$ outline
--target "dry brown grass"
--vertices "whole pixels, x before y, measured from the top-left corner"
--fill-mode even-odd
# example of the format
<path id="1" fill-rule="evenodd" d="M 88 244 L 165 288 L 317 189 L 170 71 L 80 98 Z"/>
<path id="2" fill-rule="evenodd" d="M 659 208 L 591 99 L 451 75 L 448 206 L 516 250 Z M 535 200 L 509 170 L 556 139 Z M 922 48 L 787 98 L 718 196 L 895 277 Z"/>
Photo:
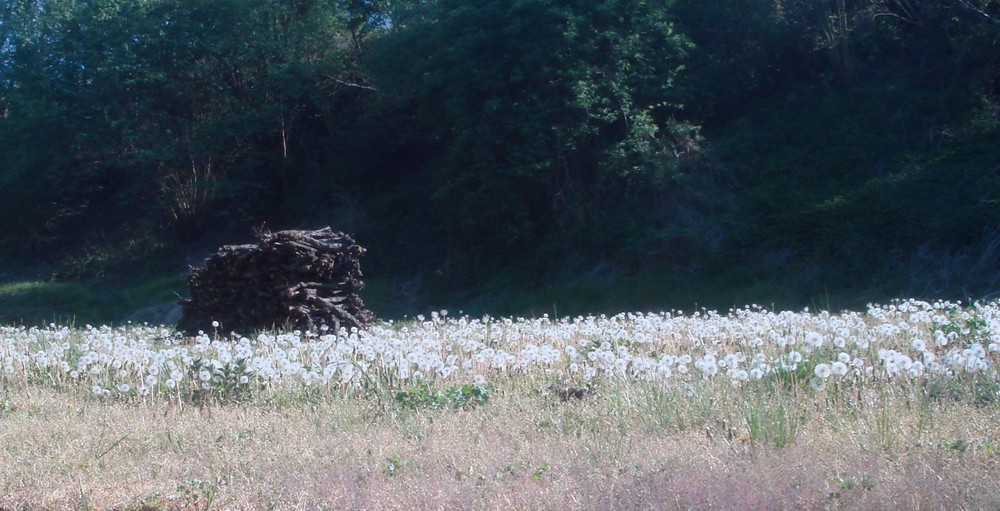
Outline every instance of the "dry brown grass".
<path id="1" fill-rule="evenodd" d="M 485 405 L 469 410 L 415 410 L 382 404 L 370 397 L 323 399 L 282 404 L 211 405 L 201 408 L 168 403 L 125 404 L 40 388 L 12 389 L 4 396 L 0 414 L 0 510 L 112 509 L 560 509 L 997 509 L 1000 504 L 1000 406 L 963 399 L 930 398 L 921 388 L 868 388 L 858 392 L 820 395 L 759 387 L 736 389 L 723 382 L 702 388 L 659 388 L 637 383 L 605 384 L 584 400 L 561 401 L 541 384 L 524 382 L 502 385 Z M 750 435 L 747 418 L 753 412 L 765 418 L 762 427 L 773 436 Z M 780 417 L 792 421 L 794 432 L 780 426 Z"/>

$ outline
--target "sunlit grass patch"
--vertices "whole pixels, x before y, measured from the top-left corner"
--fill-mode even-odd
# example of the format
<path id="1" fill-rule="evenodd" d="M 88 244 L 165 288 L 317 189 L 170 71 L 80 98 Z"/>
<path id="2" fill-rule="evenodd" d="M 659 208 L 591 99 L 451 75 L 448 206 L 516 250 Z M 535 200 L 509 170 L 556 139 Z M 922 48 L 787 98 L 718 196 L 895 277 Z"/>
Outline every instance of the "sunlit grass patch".
<path id="1" fill-rule="evenodd" d="M 61 325 L 99 321 L 118 324 L 122 324 L 129 314 L 143 307 L 177 301 L 180 292 L 185 292 L 185 276 L 178 274 L 136 283 L 95 284 L 71 281 L 67 282 L 34 280 L 0 283 L 0 322 L 8 324 L 43 325 L 53 323 Z"/>
<path id="2" fill-rule="evenodd" d="M 84 313 L 98 308 L 100 299 L 89 289 L 80 283 L 33 281 L 20 281 L 17 282 L 0 283 L 0 320 L 7 322 L 29 322 L 56 321 L 62 323 L 69 321 L 78 313 Z"/>

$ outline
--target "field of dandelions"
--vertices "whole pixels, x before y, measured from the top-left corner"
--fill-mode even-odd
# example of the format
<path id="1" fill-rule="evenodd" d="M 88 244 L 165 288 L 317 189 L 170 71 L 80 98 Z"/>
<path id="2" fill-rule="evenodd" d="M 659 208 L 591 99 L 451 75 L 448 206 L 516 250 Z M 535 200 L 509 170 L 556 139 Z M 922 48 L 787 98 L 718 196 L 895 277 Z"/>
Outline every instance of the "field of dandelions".
<path id="1" fill-rule="evenodd" d="M 967 304 L 910 300 L 868 307 L 865 312 L 776 312 L 755 306 L 732 310 L 553 318 L 471 318 L 442 311 L 400 322 L 380 322 L 366 330 L 229 333 L 222 325 L 192 338 L 161 326 L 0 328 L 0 509 L 616 509 L 873 509 L 997 509 L 1000 505 L 1000 302 Z"/>

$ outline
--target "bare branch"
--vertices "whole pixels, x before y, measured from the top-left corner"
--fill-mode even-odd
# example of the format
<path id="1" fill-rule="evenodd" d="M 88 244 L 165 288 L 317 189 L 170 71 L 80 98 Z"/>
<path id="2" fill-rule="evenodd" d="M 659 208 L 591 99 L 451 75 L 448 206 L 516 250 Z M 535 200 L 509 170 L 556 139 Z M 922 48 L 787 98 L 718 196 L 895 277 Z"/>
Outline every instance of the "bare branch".
<path id="1" fill-rule="evenodd" d="M 347 82 L 330 75 L 327 75 L 328 78 L 339 84 L 343 85 L 347 87 L 356 88 L 378 92 L 377 88 L 366 85 L 349 82 Z"/>
<path id="2" fill-rule="evenodd" d="M 959 0 L 959 4 L 966 9 L 994 23 L 1000 23 L 1000 20 L 989 15 L 988 13 L 974 5 L 968 0 Z"/>

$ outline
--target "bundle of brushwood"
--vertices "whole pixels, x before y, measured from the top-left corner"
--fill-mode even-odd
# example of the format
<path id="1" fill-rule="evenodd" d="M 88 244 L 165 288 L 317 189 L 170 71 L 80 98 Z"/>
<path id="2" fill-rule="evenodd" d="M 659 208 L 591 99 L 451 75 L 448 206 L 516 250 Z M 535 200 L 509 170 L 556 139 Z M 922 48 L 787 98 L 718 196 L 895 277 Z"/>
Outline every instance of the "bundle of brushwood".
<path id="1" fill-rule="evenodd" d="M 188 280 L 191 299 L 181 301 L 182 315 L 177 328 L 190 334 L 200 330 L 211 331 L 216 320 L 223 331 L 248 332 L 252 330 L 288 326 L 305 330 L 319 329 L 324 325 L 335 331 L 343 327 L 363 328 L 370 325 L 374 317 L 357 294 L 363 287 L 359 258 L 366 251 L 349 236 L 328 228 L 310 231 L 259 232 L 257 244 L 223 246 L 206 260 L 203 266 L 194 270 Z"/>

